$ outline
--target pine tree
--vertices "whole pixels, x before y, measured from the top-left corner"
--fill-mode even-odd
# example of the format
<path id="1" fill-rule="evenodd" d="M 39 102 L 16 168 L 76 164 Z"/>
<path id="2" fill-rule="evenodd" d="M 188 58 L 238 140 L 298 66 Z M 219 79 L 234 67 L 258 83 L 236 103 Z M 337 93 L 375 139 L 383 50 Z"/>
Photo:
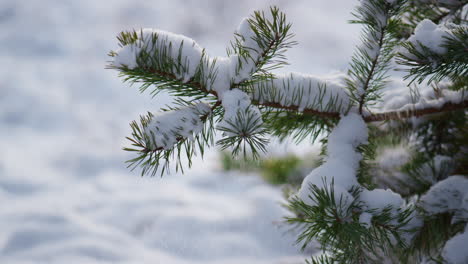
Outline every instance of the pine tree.
<path id="1" fill-rule="evenodd" d="M 157 113 L 147 113 L 131 123 L 132 134 L 127 138 L 132 146 L 124 149 L 135 153 L 136 157 L 128 161 L 130 169 L 140 168 L 143 176 L 166 172 L 174 161 L 176 170 L 189 166 L 195 154 L 203 156 L 206 147 L 218 145 L 223 149 L 230 149 L 234 155 L 258 155 L 266 150 L 269 135 L 281 138 L 293 137 L 298 144 L 308 139 L 315 141 L 324 134 L 321 165 L 309 173 L 287 205 L 294 215 L 286 220 L 299 229 L 298 242 L 304 249 L 312 241 L 319 241 L 323 254 L 311 258 L 307 263 L 468 263 L 468 226 L 468 128 L 466 124 L 468 100 L 468 25 L 467 20 L 468 6 L 466 0 L 361 0 L 354 12 L 354 22 L 362 27 L 362 43 L 356 48 L 347 73 L 333 78 L 294 73 L 279 75 L 271 72 L 287 64 L 285 51 L 296 44 L 285 14 L 273 6 L 266 12 L 258 11 L 240 23 L 225 57 L 212 57 L 192 39 L 161 30 L 145 29 L 121 32 L 117 38 L 121 49 L 108 53 L 113 58 L 107 68 L 118 70 L 124 81 L 140 84 L 140 92 L 150 91 L 152 97 L 164 90 L 175 97 L 175 103 Z M 403 71 L 406 82 L 401 81 L 394 70 Z M 215 130 L 221 131 L 222 139 L 215 142 Z"/>

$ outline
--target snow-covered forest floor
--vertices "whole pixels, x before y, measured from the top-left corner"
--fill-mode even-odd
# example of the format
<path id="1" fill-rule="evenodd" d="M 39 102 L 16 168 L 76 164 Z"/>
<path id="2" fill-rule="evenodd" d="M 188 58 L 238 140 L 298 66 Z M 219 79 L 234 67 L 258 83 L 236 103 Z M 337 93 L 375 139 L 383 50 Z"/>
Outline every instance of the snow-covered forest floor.
<path id="1" fill-rule="evenodd" d="M 120 81 L 115 71 L 105 70 L 108 51 L 117 47 L 115 37 L 120 30 L 144 27 L 154 27 L 183 34 L 195 39 L 213 55 L 222 55 L 238 23 L 254 9 L 265 9 L 276 3 L 288 14 L 299 45 L 287 53 L 291 65 L 286 70 L 322 74 L 345 69 L 358 38 L 359 27 L 346 24 L 355 1 L 268 1 L 264 0 L 220 1 L 215 0 L 177 1 L 116 0 L 112 1 L 9 0 L 0 2 L 0 59 L 2 63 L 0 78 L 0 263 L 194 263 L 279 263 L 301 263 L 304 257 L 294 245 L 294 236 L 277 226 L 286 212 L 279 206 L 282 199 L 280 189 L 269 186 L 256 177 L 216 172 L 216 154 L 212 151 L 204 161 L 195 160 L 195 166 L 184 175 L 174 174 L 159 178 L 141 178 L 125 168 L 124 161 L 132 157 L 120 149 L 126 144 L 124 137 L 130 134 L 128 123 L 147 111 L 155 111 L 170 100 L 163 94 L 155 100 Z"/>

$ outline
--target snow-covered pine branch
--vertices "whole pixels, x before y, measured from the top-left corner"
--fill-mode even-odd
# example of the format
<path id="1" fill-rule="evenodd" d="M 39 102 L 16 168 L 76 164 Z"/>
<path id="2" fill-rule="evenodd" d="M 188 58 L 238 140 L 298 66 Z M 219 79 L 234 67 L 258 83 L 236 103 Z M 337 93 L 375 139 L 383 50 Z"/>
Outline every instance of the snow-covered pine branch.
<path id="1" fill-rule="evenodd" d="M 257 153 L 257 149 L 264 150 L 267 140 L 262 137 L 265 131 L 262 127 L 262 117 L 256 106 L 251 104 L 249 96 L 240 89 L 244 83 L 251 83 L 257 80 L 264 80 L 271 77 L 265 70 L 279 67 L 285 63 L 283 52 L 294 43 L 291 39 L 290 26 L 286 21 L 285 15 L 273 6 L 267 16 L 262 12 L 255 12 L 251 18 L 243 20 L 235 34 L 235 41 L 231 43 L 232 48 L 228 52 L 228 57 L 211 57 L 194 41 L 189 38 L 160 30 L 144 29 L 138 31 L 122 32 L 118 38 L 121 48 L 109 54 L 114 59 L 108 67 L 118 70 L 125 77 L 125 81 L 142 83 L 141 92 L 153 85 L 157 88 L 151 94 L 156 95 L 159 91 L 166 91 L 173 95 L 180 97 L 194 97 L 198 99 L 205 98 L 212 101 L 212 112 L 217 115 L 223 115 L 223 119 L 218 128 L 223 131 L 226 138 L 219 142 L 223 148 L 245 146 L 251 147 L 252 153 Z M 183 134 L 167 141 L 173 145 L 186 138 Z M 133 159 L 130 164 L 137 162 L 145 168 L 149 164 L 155 166 L 156 161 L 149 163 L 140 163 L 143 159 Z M 146 122 L 153 117 L 149 116 L 140 120 Z M 216 110 L 220 105 L 224 111 Z M 145 125 L 137 126 L 134 122 L 133 127 L 140 127 Z"/>
<path id="2" fill-rule="evenodd" d="M 409 68 L 405 70 L 409 73 L 405 78 L 411 78 L 411 80 L 420 83 L 426 79 L 430 82 L 436 81 L 440 81 L 445 78 L 449 78 L 455 81 L 459 81 L 461 79 L 466 81 L 468 74 L 468 22 L 459 25 L 451 24 L 441 24 L 437 25 L 428 19 L 424 19 L 417 25 L 413 35 L 404 43 L 399 55 L 398 63 Z"/>
<path id="3" fill-rule="evenodd" d="M 398 28 L 399 17 L 402 12 L 404 0 L 390 0 L 386 1 L 376 0 L 362 0 L 360 5 L 356 8 L 356 12 L 354 15 L 356 19 L 350 22 L 363 25 L 363 32 L 361 36 L 362 41 L 362 45 L 358 47 L 352 59 L 350 69 L 348 73 L 347 86 L 350 91 L 351 98 L 357 106 L 361 115 L 365 109 L 363 105 L 373 105 L 380 97 L 380 93 L 387 81 L 390 64 L 389 63 L 394 54 L 393 48 L 396 44 L 396 32 Z"/>
<path id="4" fill-rule="evenodd" d="M 446 81 L 444 82 L 440 82 L 435 86 L 415 86 L 413 89 L 414 93 L 398 93 L 391 90 L 382 94 L 382 101 L 377 108 L 364 112 L 363 115 L 366 122 L 380 121 L 385 120 L 395 120 L 422 116 L 434 113 L 441 113 L 449 111 L 454 111 L 464 109 L 468 104 L 468 93 L 463 89 L 450 89 L 453 83 Z"/>
<path id="5" fill-rule="evenodd" d="M 464 7 L 466 4 L 466 0 L 408 0 L 404 23 L 408 24 L 413 28 L 420 22 L 425 19 L 429 19 L 435 23 L 439 24 L 442 23 L 453 23 L 460 24 L 462 21 L 467 19 L 467 11 Z M 411 33 L 406 31 L 405 33 L 410 33 L 404 37 L 408 38 Z"/>
<path id="6" fill-rule="evenodd" d="M 202 131 L 203 125 L 202 117 L 206 117 L 210 113 L 210 109 L 208 105 L 201 103 L 192 106 L 178 109 L 168 112 L 164 112 L 158 115 L 152 115 L 150 121 L 146 126 L 143 132 L 147 143 L 147 149 L 150 151 L 161 149 L 171 149 L 177 142 L 178 138 L 192 138 L 194 134 L 198 134 Z"/>
<path id="7" fill-rule="evenodd" d="M 140 122 L 133 121 L 130 125 L 132 129 L 132 136 L 126 138 L 131 142 L 132 147 L 124 148 L 124 150 L 135 152 L 139 155 L 135 158 L 127 161 L 132 169 L 141 166 L 142 170 L 142 175 L 148 174 L 155 175 L 160 167 L 162 168 L 161 173 L 169 169 L 170 160 L 176 158 L 176 169 L 183 169 L 181 157 L 181 152 L 184 151 L 186 156 L 190 161 L 192 156 L 198 151 L 203 154 L 205 146 L 209 146 L 213 144 L 212 130 L 209 125 L 212 121 L 211 114 L 212 110 L 206 103 L 199 103 L 192 105 L 184 101 L 185 106 L 174 108 L 165 112 L 154 114 L 150 113 L 140 117 Z M 177 157 L 173 156 L 177 150 Z"/>
<path id="8" fill-rule="evenodd" d="M 298 242 L 303 242 L 303 249 L 313 239 L 317 239 L 321 244 L 322 250 L 334 252 L 334 260 L 340 263 L 360 263 L 360 259 L 371 259 L 378 262 L 388 249 L 395 246 L 404 247 L 412 237 L 408 232 L 411 228 L 419 226 L 420 222 L 414 216 L 413 206 L 405 203 L 400 195 L 390 190 L 378 189 L 368 190 L 360 185 L 358 178 L 358 171 L 362 155 L 357 149 L 361 144 L 367 144 L 368 133 L 366 124 L 360 115 L 356 113 L 350 113 L 342 118 L 329 135 L 325 160 L 323 164 L 306 176 L 297 195 L 292 201 L 290 206 L 293 210 L 306 217 L 288 219 L 293 223 L 302 223 L 305 229 L 304 233 L 298 238 Z M 371 245 L 380 244 L 381 249 L 375 249 Z M 344 231 L 353 229 L 353 233 Z"/>
<path id="9" fill-rule="evenodd" d="M 265 145 L 269 142 L 265 137 L 266 131 L 263 125 L 262 116 L 259 110 L 256 106 L 252 105 L 249 96 L 244 92 L 238 89 L 232 89 L 223 94 L 222 104 L 224 109 L 225 109 L 223 119 L 217 126 L 218 130 L 223 131 L 223 139 L 217 142 L 222 148 L 223 150 L 233 146 L 233 154 L 236 155 L 243 150 L 245 157 L 249 148 L 254 156 L 254 157 L 258 155 L 258 150 L 265 152 Z"/>
<path id="10" fill-rule="evenodd" d="M 425 214 L 430 218 L 434 218 L 438 215 L 446 213 L 452 215 L 451 224 L 463 227 L 461 232 L 449 239 L 445 244 L 442 250 L 442 258 L 449 263 L 461 264 L 468 262 L 468 253 L 465 249 L 468 241 L 468 224 L 465 223 L 468 221 L 468 179 L 466 176 L 458 175 L 454 175 L 437 183 L 430 188 L 428 192 L 421 197 L 421 206 Z"/>
<path id="11" fill-rule="evenodd" d="M 324 163 L 320 166 L 312 171 L 304 180 L 297 196 L 306 203 L 310 205 L 315 205 L 314 197 L 310 197 L 309 192 L 310 185 L 314 185 L 320 188 L 328 188 L 325 183 L 331 184 L 333 181 L 334 187 L 335 199 L 350 203 L 353 199 L 349 191 L 359 186 L 357 178 L 357 171 L 362 155 L 355 150 L 361 144 L 365 144 L 367 140 L 367 126 L 359 114 L 351 113 L 346 116 L 341 118 L 339 122 L 328 137 L 327 152 L 327 156 Z"/>
<path id="12" fill-rule="evenodd" d="M 295 43 L 284 15 L 274 6 L 269 13 L 257 12 L 240 23 L 226 57 L 212 57 L 191 38 L 159 30 L 146 29 L 121 33 L 118 38 L 121 48 L 109 54 L 114 59 L 108 67 L 118 70 L 126 82 L 141 83 L 141 91 L 152 88 L 152 95 L 165 91 L 177 97 L 179 105 L 159 114 L 148 114 L 131 123 L 133 147 L 125 150 L 136 152 L 137 157 L 129 161 L 131 168 L 140 166 L 143 174 L 155 175 L 158 169 L 167 170 L 172 159 L 176 159 L 176 168 L 182 168 L 182 155 L 188 156 L 188 164 L 197 151 L 203 155 L 205 146 L 213 146 L 215 128 L 223 133 L 218 143 L 222 149 L 233 148 L 233 154 L 252 152 L 254 156 L 265 149 L 269 134 L 283 139 L 291 135 L 299 142 L 309 137 L 315 140 L 320 135 L 326 136 L 323 163 L 308 174 L 288 205 L 294 216 L 288 220 L 302 228 L 297 240 L 305 246 L 313 240 L 318 241 L 325 254 L 313 258 L 312 263 L 422 263 L 428 260 L 466 263 L 466 255 L 455 253 L 466 241 L 466 159 L 468 151 L 466 135 L 467 83 L 467 22 L 460 19 L 468 8 L 465 2 L 457 0 L 431 1 L 438 9 L 433 15 L 427 7 L 418 6 L 423 0 L 361 0 L 352 22 L 363 26 L 362 43 L 353 55 L 347 76 L 321 77 L 297 73 L 278 75 L 269 71 L 286 64 L 284 52 Z M 392 61 L 399 51 L 398 63 L 407 66 L 408 78 L 420 81 L 428 78 L 433 88 L 416 93 L 418 87 L 403 95 L 388 86 L 390 70 L 395 66 Z M 384 147 L 409 145 L 400 148 L 402 159 L 397 162 L 384 160 L 388 153 L 379 149 L 379 144 Z M 400 185 L 395 185 L 384 171 L 389 168 L 395 170 Z M 398 189 L 403 184 L 419 184 L 418 188 Z M 425 15 L 416 17 L 418 9 Z M 373 122 L 394 120 L 384 124 Z M 388 177 L 382 181 L 375 177 Z M 413 117 L 409 122 L 403 119 Z"/>
<path id="13" fill-rule="evenodd" d="M 461 175 L 453 175 L 444 180 L 441 181 L 431 187 L 428 192 L 421 197 L 421 205 L 427 215 L 434 215 L 448 212 L 454 216 L 452 221 L 455 223 L 459 221 L 466 221 L 468 218 L 468 178 Z"/>
<path id="14" fill-rule="evenodd" d="M 329 78 L 324 78 L 298 73 L 290 73 L 285 75 L 275 75 L 270 79 L 254 83 L 249 88 L 249 92 L 253 100 L 257 101 L 259 105 L 266 106 L 277 106 L 300 112 L 322 115 L 327 118 L 338 118 L 337 114 L 346 113 L 350 105 L 349 96 L 345 87 L 342 76 L 338 76 Z"/>

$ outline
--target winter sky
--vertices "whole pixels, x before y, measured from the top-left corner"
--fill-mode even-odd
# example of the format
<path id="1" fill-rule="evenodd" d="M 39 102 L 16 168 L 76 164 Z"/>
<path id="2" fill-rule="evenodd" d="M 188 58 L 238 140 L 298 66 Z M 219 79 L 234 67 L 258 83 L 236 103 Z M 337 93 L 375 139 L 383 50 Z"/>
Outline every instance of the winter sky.
<path id="1" fill-rule="evenodd" d="M 314 74 L 326 74 L 345 70 L 359 36 L 359 26 L 346 24 L 357 1 L 339 0 L 303 0 L 285 1 L 247 0 L 229 1 L 207 0 L 174 0 L 170 1 L 124 0 L 105 1 L 91 0 L 2 0 L 0 4 L 0 59 L 2 63 L 0 78 L 0 263 L 284 263 L 299 263 L 304 258 L 293 244 L 295 237 L 276 227 L 284 213 L 278 204 L 281 199 L 280 191 L 261 182 L 257 177 L 223 174 L 216 170 L 216 151 L 203 161 L 198 159 L 194 167 L 184 175 L 174 174 L 160 178 L 140 178 L 137 171 L 129 172 L 123 162 L 131 156 L 120 149 L 126 144 L 124 137 L 130 134 L 128 123 L 147 111 L 155 112 L 171 99 L 164 95 L 153 99 L 147 94 L 139 94 L 136 88 L 122 83 L 115 71 L 105 69 L 108 51 L 118 48 L 115 37 L 121 30 L 151 27 L 186 35 L 194 39 L 212 55 L 223 55 L 239 22 L 255 10 L 277 5 L 286 13 L 299 44 L 287 53 L 290 64 L 280 72 L 295 71 Z"/>

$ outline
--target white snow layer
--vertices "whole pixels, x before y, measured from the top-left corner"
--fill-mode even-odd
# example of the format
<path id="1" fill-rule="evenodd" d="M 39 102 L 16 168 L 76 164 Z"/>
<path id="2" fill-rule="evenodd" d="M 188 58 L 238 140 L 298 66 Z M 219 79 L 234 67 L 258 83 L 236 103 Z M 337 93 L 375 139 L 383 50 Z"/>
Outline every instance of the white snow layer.
<path id="1" fill-rule="evenodd" d="M 373 216 L 372 214 L 364 212 L 363 214 L 362 212 L 359 218 L 359 222 L 368 228 L 371 226 L 371 220 Z"/>
<path id="2" fill-rule="evenodd" d="M 290 73 L 282 75 L 276 75 L 274 79 L 269 80 L 255 84 L 251 95 L 253 99 L 262 102 L 271 102 L 278 103 L 284 106 L 297 106 L 299 111 L 303 111 L 306 108 L 320 111 L 341 112 L 348 109 L 349 103 L 349 96 L 346 91 L 344 84 L 342 75 L 332 76 L 325 78 L 298 73 Z"/>
<path id="3" fill-rule="evenodd" d="M 380 214 L 385 207 L 392 207 L 392 213 L 396 214 L 398 209 L 408 206 L 404 201 L 400 195 L 390 190 L 377 189 L 371 190 L 367 190 L 360 187 L 356 176 L 362 156 L 356 149 L 361 144 L 366 144 L 368 136 L 367 126 L 360 115 L 354 113 L 350 113 L 346 116 L 342 117 L 336 127 L 333 129 L 328 138 L 327 151 L 327 156 L 324 163 L 306 176 L 297 195 L 305 203 L 312 206 L 316 205 L 314 200 L 310 191 L 310 185 L 314 185 L 319 188 L 326 189 L 330 188 L 331 181 L 334 181 L 334 190 L 335 200 L 339 203 L 342 210 L 346 210 L 350 203 L 355 199 L 349 191 L 354 187 L 363 189 L 358 198 L 362 205 L 364 212 L 360 215 L 359 222 L 366 226 L 370 226 L 373 214 Z M 421 225 L 421 220 L 415 216 L 409 222 L 406 227 L 409 229 Z M 403 237 L 407 242 L 412 239 L 413 235 L 409 233 L 404 233 Z M 328 186 L 323 186 L 325 181 Z"/>
<path id="4" fill-rule="evenodd" d="M 461 220 L 464 221 L 468 220 L 468 180 L 466 176 L 455 175 L 439 182 L 431 187 L 428 192 L 421 197 L 421 205 L 428 214 L 432 215 L 447 212 L 454 213 L 454 217 L 453 221 L 456 222 Z"/>
<path id="5" fill-rule="evenodd" d="M 356 151 L 356 147 L 367 142 L 368 133 L 367 126 L 359 114 L 351 113 L 346 116 L 342 117 L 337 125 L 330 134 L 328 138 L 327 152 L 327 156 L 324 163 L 320 166 L 312 171 L 304 180 L 297 196 L 306 203 L 310 205 L 315 205 L 315 202 L 309 197 L 311 193 L 309 189 L 309 185 L 315 185 L 320 188 L 329 188 L 329 186 L 334 180 L 334 191 L 337 201 L 342 201 L 344 209 L 346 204 L 352 202 L 353 198 L 348 191 L 354 186 L 359 186 L 357 181 L 356 174 L 362 155 Z M 326 181 L 327 186 L 324 186 L 324 181 Z"/>
<path id="6" fill-rule="evenodd" d="M 425 46 L 435 53 L 442 54 L 446 52 L 446 48 L 441 46 L 444 42 L 446 37 L 450 36 L 450 32 L 448 28 L 441 24 L 437 25 L 428 19 L 423 19 L 416 27 L 414 33 L 408 40 L 410 42 L 420 51 L 422 51 L 421 45 Z M 413 56 L 406 51 L 403 53 L 409 57 Z"/>
<path id="7" fill-rule="evenodd" d="M 181 57 L 182 67 L 181 71 L 175 68 L 173 70 L 177 78 L 186 82 L 190 80 L 194 75 L 199 67 L 203 67 L 204 81 L 208 90 L 214 90 L 221 96 L 222 93 L 230 89 L 231 83 L 238 83 L 249 78 L 251 73 L 256 69 L 255 63 L 261 54 L 261 50 L 254 38 L 255 35 L 247 19 L 243 19 L 236 32 L 242 39 L 241 44 L 249 54 L 244 57 L 234 54 L 227 57 L 209 57 L 199 45 L 192 39 L 185 36 L 161 30 L 147 28 L 137 31 L 138 37 L 137 42 L 124 46 L 117 50 L 114 58 L 113 65 L 117 67 L 126 66 L 131 69 L 138 67 L 138 58 L 141 52 L 145 51 L 150 55 L 163 56 L 158 52 L 166 49 L 170 52 L 164 55 L 168 57 L 176 63 Z"/>
<path id="8" fill-rule="evenodd" d="M 195 135 L 201 132 L 203 128 L 203 123 L 199 116 L 209 113 L 210 108 L 207 104 L 199 103 L 191 107 L 187 107 L 154 115 L 150 122 L 145 128 L 145 133 L 149 138 L 151 143 L 150 148 L 153 149 L 159 148 L 168 149 L 172 148 L 177 141 L 179 137 L 187 138 L 191 139 Z"/>
<path id="9" fill-rule="evenodd" d="M 239 131 L 239 127 L 240 128 L 246 127 L 246 124 L 258 124 L 257 128 L 260 129 L 260 125 L 262 124 L 262 118 L 261 114 L 259 110 L 256 106 L 252 105 L 249 96 L 244 92 L 238 89 L 233 89 L 223 93 L 222 101 L 222 105 L 225 110 L 224 116 L 222 121 L 218 125 L 219 128 L 223 128 L 224 134 L 227 136 L 234 136 L 247 131 Z M 252 134 L 258 131 L 250 130 L 248 131 Z"/>
<path id="10" fill-rule="evenodd" d="M 194 40 L 184 36 L 161 30 L 145 28 L 138 31 L 137 30 L 138 38 L 135 43 L 124 46 L 115 52 L 118 54 L 114 57 L 113 65 L 118 67 L 122 66 L 126 66 L 130 69 L 136 68 L 138 61 L 137 59 L 142 51 L 145 51 L 149 55 L 153 55 L 156 50 L 162 50 L 163 47 L 167 49 L 166 56 L 177 62 L 180 55 L 182 67 L 179 71 L 174 67 L 173 72 L 177 78 L 187 82 L 194 76 L 202 58 L 203 50 Z"/>
<path id="11" fill-rule="evenodd" d="M 429 108 L 440 108 L 447 103 L 457 104 L 468 99 L 468 93 L 462 91 L 455 91 L 447 89 L 450 83 L 444 82 L 440 83 L 436 91 L 431 85 L 419 85 L 417 89 L 412 92 L 408 87 L 408 84 L 400 78 L 391 78 L 391 80 L 382 93 L 382 97 L 381 102 L 374 106 L 371 106 L 372 113 L 376 113 L 392 111 L 408 111 Z M 366 115 L 370 114 L 369 112 L 365 112 Z"/>
<path id="12" fill-rule="evenodd" d="M 247 18 L 244 18 L 235 33 L 242 38 L 241 44 L 248 53 L 245 57 L 236 54 L 232 54 L 227 57 L 210 57 L 208 60 L 208 64 L 203 66 L 206 69 L 215 68 L 215 75 L 205 75 L 206 80 L 205 81 L 208 90 L 213 90 L 217 92 L 220 97 L 222 97 L 222 93 L 230 89 L 232 83 L 239 83 L 251 77 L 251 73 L 256 70 L 256 62 L 261 54 L 262 52 L 256 41 L 254 39 L 255 34 L 254 33 Z"/>
<path id="13" fill-rule="evenodd" d="M 445 246 L 444 246 L 442 254 L 443 258 L 448 262 L 446 263 L 455 264 L 464 264 L 468 263 L 468 252 L 467 248 L 468 242 L 468 224 L 463 232 L 456 235 L 446 242 Z"/>
<path id="14" fill-rule="evenodd" d="M 262 52 L 254 38 L 254 33 L 247 19 L 243 19 L 236 33 L 243 39 L 242 45 L 249 54 L 249 56 L 245 57 L 233 54 L 228 57 L 219 57 L 215 59 L 216 75 L 211 88 L 216 91 L 225 111 L 223 118 L 217 127 L 229 130 L 224 132 L 226 136 L 233 136 L 243 132 L 238 129 L 243 126 L 239 122 L 249 122 L 247 116 L 256 122 L 259 126 L 263 123 L 259 109 L 251 103 L 249 96 L 244 92 L 237 88 L 231 89 L 231 83 L 238 83 L 251 77 L 251 73 L 256 70 L 256 62 Z M 241 115 L 243 118 L 236 118 Z M 254 130 L 249 132 L 255 133 Z M 205 82 L 210 84 L 210 81 Z"/>
<path id="15" fill-rule="evenodd" d="M 395 210 L 398 209 L 403 205 L 404 201 L 398 193 L 396 193 L 389 189 L 383 190 L 385 189 L 375 189 L 373 190 L 363 190 L 360 194 L 359 198 L 364 204 L 365 209 L 370 210 L 374 210 L 378 213 L 382 212 L 383 209 L 390 206 Z"/>
<path id="16" fill-rule="evenodd" d="M 236 76 L 233 81 L 237 83 L 249 78 L 251 73 L 255 71 L 256 67 L 255 63 L 260 57 L 262 53 L 261 49 L 255 40 L 255 34 L 251 27 L 248 19 L 244 18 L 240 24 L 236 32 L 243 40 L 242 45 L 249 54 L 249 56 L 245 58 L 240 58 L 236 55 L 231 55 L 231 60 L 238 59 Z"/>

